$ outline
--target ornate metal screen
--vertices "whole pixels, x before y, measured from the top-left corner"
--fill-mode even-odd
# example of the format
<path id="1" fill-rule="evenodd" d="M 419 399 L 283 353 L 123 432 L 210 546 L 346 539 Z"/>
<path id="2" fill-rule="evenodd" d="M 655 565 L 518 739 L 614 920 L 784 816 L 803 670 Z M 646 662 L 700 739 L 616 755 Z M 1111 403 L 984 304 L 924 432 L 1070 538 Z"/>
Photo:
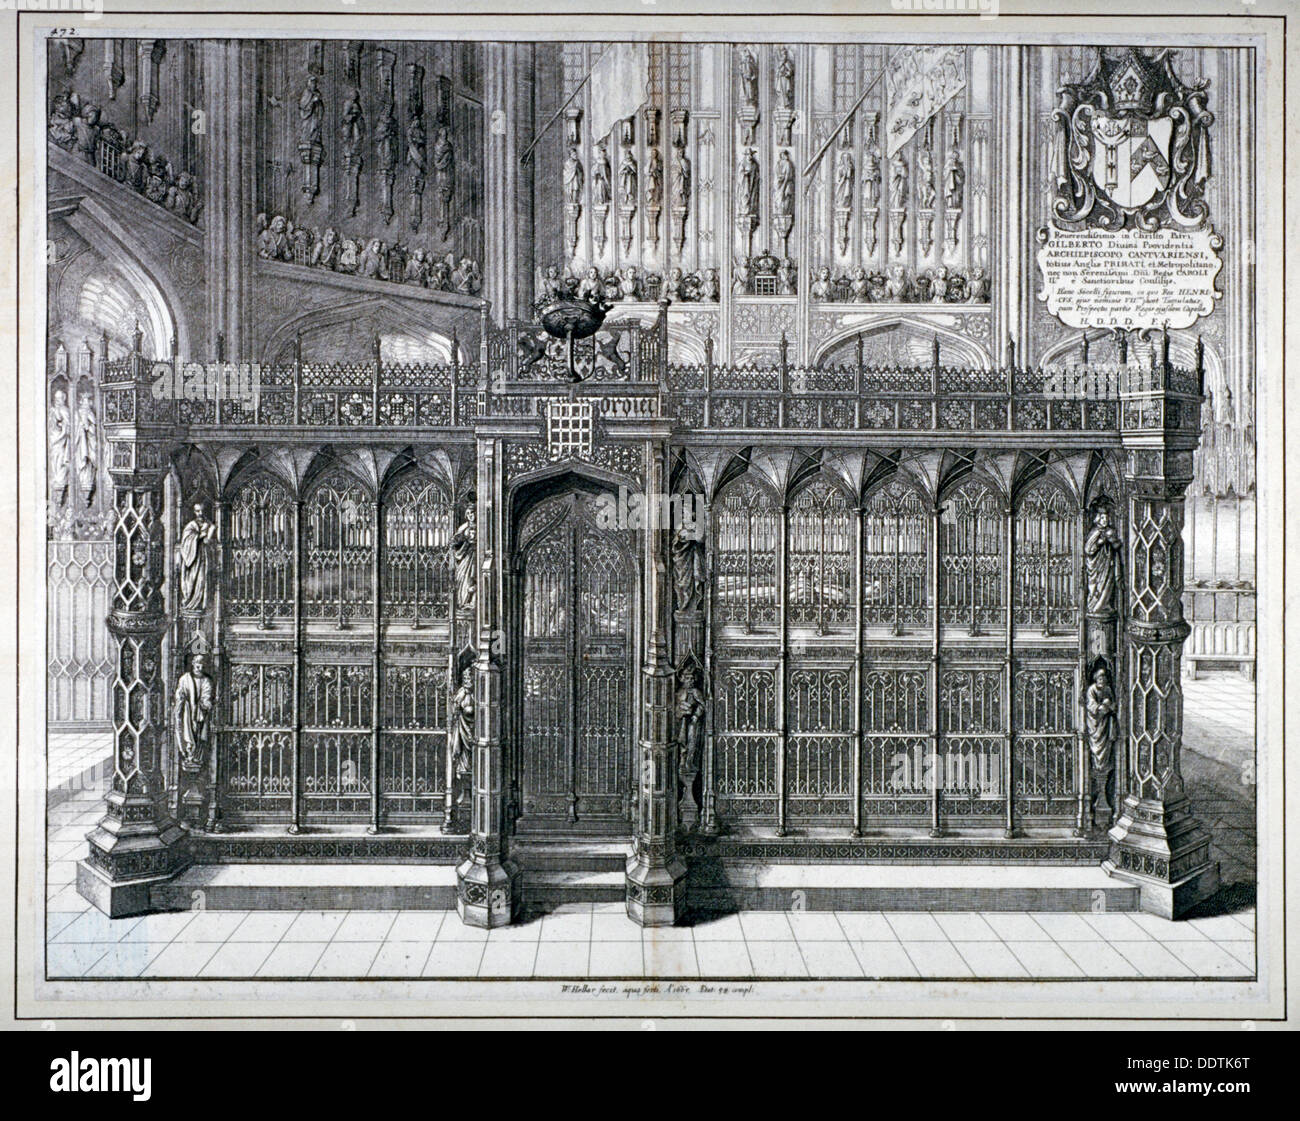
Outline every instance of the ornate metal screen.
<path id="1" fill-rule="evenodd" d="M 928 667 L 891 667 L 870 668 L 863 674 L 863 725 L 864 731 L 863 796 L 869 820 L 923 818 L 928 811 L 929 777 L 931 766 L 930 710 L 930 676 Z"/>
<path id="2" fill-rule="evenodd" d="M 730 665 L 718 671 L 715 682 L 716 788 L 719 812 L 732 820 L 772 820 L 777 814 L 777 754 L 778 742 L 775 671 L 767 667 Z"/>
<path id="3" fill-rule="evenodd" d="M 850 625 L 854 615 L 853 544 L 854 516 L 842 491 L 820 478 L 802 489 L 792 502 L 788 516 L 789 557 L 787 571 L 789 621 L 792 626 L 811 625 L 820 633 Z"/>
<path id="4" fill-rule="evenodd" d="M 966 815 L 996 815 L 1002 809 L 1005 793 L 1003 750 L 1005 736 L 1002 669 L 960 667 L 943 669 L 940 674 L 939 702 L 940 732 L 937 782 L 942 793 L 945 814 L 958 817 Z"/>
<path id="5" fill-rule="evenodd" d="M 531 512 L 519 534 L 522 545 L 522 732 L 521 743 L 522 807 L 521 828 L 605 831 L 628 829 L 632 788 L 632 753 L 636 724 L 631 704 L 635 662 L 635 567 L 625 544 L 597 525 L 594 504 L 588 496 L 574 493 L 548 499 Z"/>
<path id="6" fill-rule="evenodd" d="M 783 530 L 781 511 L 769 489 L 743 478 L 730 486 L 714 507 L 716 598 L 718 623 L 742 626 L 746 632 L 774 629 L 777 621 L 777 559 Z"/>
<path id="7" fill-rule="evenodd" d="M 227 551 L 227 575 L 225 589 L 225 610 L 229 618 L 258 620 L 264 623 L 293 616 L 293 568 L 295 548 L 292 501 L 281 483 L 269 479 L 253 478 L 241 487 L 230 506 Z"/>
<path id="8" fill-rule="evenodd" d="M 114 666 L 105 620 L 109 608 L 113 567 L 112 541 L 49 541 L 47 570 L 49 651 L 47 716 L 51 726 L 68 725 L 109 727 L 109 695 Z"/>
<path id="9" fill-rule="evenodd" d="M 1067 820 L 1074 812 L 1077 747 L 1076 714 L 1077 667 L 1073 665 L 1039 666 L 1016 663 L 1013 690 L 1013 787 L 1019 814 L 1025 817 L 1057 816 Z"/>
<path id="10" fill-rule="evenodd" d="M 1079 547 L 1078 508 L 1057 485 L 1040 483 L 1026 492 L 1017 504 L 1013 580 L 1015 619 L 1016 625 L 1035 626 L 1047 631 L 1066 631 L 1078 625 L 1078 585 L 1077 570 Z"/>
<path id="11" fill-rule="evenodd" d="M 227 710 L 227 726 L 222 733 L 223 749 L 222 772 L 224 780 L 223 807 L 228 818 L 234 821 L 287 820 L 290 809 L 292 782 L 293 667 L 286 663 L 244 663 L 232 664 L 228 675 L 230 694 Z"/>
<path id="12" fill-rule="evenodd" d="M 309 495 L 304 507 L 303 573 L 302 588 L 304 613 L 307 618 L 335 620 L 340 624 L 370 617 L 372 603 L 371 570 L 374 542 L 374 503 L 360 485 L 340 475 L 334 475 L 319 483 Z"/>
<path id="13" fill-rule="evenodd" d="M 1004 595 L 1005 519 L 1002 504 L 988 486 L 977 480 L 969 480 L 958 487 L 942 502 L 940 522 L 940 617 L 945 624 L 967 625 L 973 633 L 1004 623 L 1005 601 Z"/>
<path id="14" fill-rule="evenodd" d="M 788 704 L 790 735 L 787 749 L 789 760 L 789 811 L 791 817 L 828 825 L 849 823 L 853 812 L 853 755 L 856 745 L 853 729 L 853 671 L 849 668 L 798 668 L 791 673 L 788 690 Z"/>
<path id="15" fill-rule="evenodd" d="M 384 585 L 382 603 L 384 619 L 406 619 L 417 627 L 423 622 L 447 620 L 450 601 L 451 572 L 449 544 L 452 527 L 452 509 L 446 490 L 431 480 L 418 476 L 400 483 L 387 497 L 384 504 Z"/>
<path id="16" fill-rule="evenodd" d="M 862 570 L 864 623 L 868 626 L 888 626 L 896 635 L 929 624 L 931 611 L 929 568 L 931 517 L 925 503 L 916 490 L 904 483 L 895 481 L 878 488 L 864 506 Z"/>

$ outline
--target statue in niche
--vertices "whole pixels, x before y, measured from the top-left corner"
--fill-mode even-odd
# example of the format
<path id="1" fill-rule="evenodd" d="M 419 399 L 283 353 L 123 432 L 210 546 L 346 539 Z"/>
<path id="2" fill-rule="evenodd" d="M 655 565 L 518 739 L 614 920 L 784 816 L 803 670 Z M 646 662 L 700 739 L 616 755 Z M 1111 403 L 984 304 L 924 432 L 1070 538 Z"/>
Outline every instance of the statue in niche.
<path id="1" fill-rule="evenodd" d="M 1087 690 L 1085 703 L 1087 738 L 1092 767 L 1092 815 L 1096 821 L 1099 800 L 1104 795 L 1108 812 L 1102 827 L 1108 827 L 1116 812 L 1116 772 L 1114 748 L 1117 724 L 1117 709 L 1115 696 L 1110 684 L 1109 673 L 1105 665 L 1098 665 L 1093 674 L 1092 681 Z"/>
<path id="2" fill-rule="evenodd" d="M 200 616 L 206 611 L 208 594 L 208 549 L 216 534 L 217 526 L 206 518 L 203 505 L 196 503 L 193 507 L 193 517 L 183 528 L 178 548 L 178 569 L 181 610 L 184 615 Z"/>
<path id="3" fill-rule="evenodd" d="M 793 59 L 789 50 L 784 48 L 777 73 L 777 79 L 776 83 L 779 105 L 786 110 L 792 110 L 794 106 L 794 97 L 795 67 Z"/>
<path id="4" fill-rule="evenodd" d="M 834 204 L 836 209 L 851 211 L 853 203 L 853 194 L 855 174 L 855 166 L 851 150 L 843 148 L 837 152 L 834 176 Z"/>
<path id="5" fill-rule="evenodd" d="M 677 698 L 677 715 L 679 720 L 680 770 L 684 776 L 693 776 L 698 772 L 701 762 L 707 704 L 702 685 L 702 676 L 698 666 L 689 664 L 682 669 Z"/>
<path id="6" fill-rule="evenodd" d="M 569 148 L 567 157 L 563 166 L 563 180 L 566 205 L 570 207 L 580 207 L 582 199 L 582 191 L 585 180 L 584 172 L 577 147 L 573 146 Z"/>
<path id="7" fill-rule="evenodd" d="M 773 201 L 774 214 L 785 217 L 793 215 L 795 198 L 795 168 L 788 150 L 782 150 L 778 159 L 775 171 L 775 187 Z"/>
<path id="8" fill-rule="evenodd" d="M 737 175 L 737 212 L 739 216 L 756 219 L 759 211 L 760 172 L 754 149 L 747 146 L 742 153 Z"/>
<path id="9" fill-rule="evenodd" d="M 375 139 L 378 165 L 381 176 L 381 193 L 380 210 L 386 223 L 393 217 L 392 189 L 400 154 L 400 143 L 394 105 L 390 100 L 381 104 L 375 130 Z"/>
<path id="10" fill-rule="evenodd" d="M 173 722 L 176 748 L 182 770 L 191 773 L 201 770 L 208 751 L 210 722 L 214 698 L 214 686 L 211 678 L 206 672 L 206 656 L 196 651 L 191 657 L 191 668 L 179 677 L 173 699 Z"/>
<path id="11" fill-rule="evenodd" d="M 659 149 L 655 147 L 650 150 L 646 187 L 646 201 L 648 209 L 657 209 L 662 207 L 663 197 L 663 174 L 662 159 L 659 153 Z"/>
<path id="12" fill-rule="evenodd" d="M 354 88 L 343 107 L 341 136 L 342 148 L 342 161 L 346 179 L 346 203 L 349 216 L 355 216 L 359 206 L 359 177 L 364 161 L 362 149 L 366 132 L 366 125 L 360 101 L 360 91 Z"/>
<path id="13" fill-rule="evenodd" d="M 309 74 L 298 104 L 299 126 L 298 152 L 303 169 L 302 193 L 308 196 L 309 201 L 313 201 L 319 192 L 319 165 L 323 156 L 322 129 L 324 110 L 323 99 L 319 89 L 318 78 L 315 74 Z"/>
<path id="14" fill-rule="evenodd" d="M 936 195 L 935 172 L 931 150 L 922 146 L 917 158 L 917 194 L 918 204 L 921 209 L 928 210 L 933 208 Z"/>
<path id="15" fill-rule="evenodd" d="M 458 686 L 452 698 L 452 741 L 450 748 L 454 784 L 458 791 L 455 801 L 458 805 L 464 802 L 472 772 L 473 747 L 475 742 L 475 719 L 474 668 L 467 667 L 463 672 Z"/>
<path id="16" fill-rule="evenodd" d="M 638 171 L 638 164 L 632 149 L 628 147 L 623 149 L 619 167 L 620 199 L 621 206 L 627 209 L 634 209 L 637 201 Z"/>
<path id="17" fill-rule="evenodd" d="M 472 499 L 466 506 L 463 520 L 453 536 L 452 545 L 455 567 L 457 611 L 468 611 L 473 608 L 476 596 L 477 572 L 477 540 L 476 507 Z"/>
<path id="18" fill-rule="evenodd" d="M 607 207 L 611 199 L 611 186 L 610 181 L 611 171 L 607 148 L 603 141 L 596 146 L 592 162 L 590 191 L 592 206 L 597 207 Z"/>
<path id="19" fill-rule="evenodd" d="M 55 390 L 48 415 L 47 426 L 47 443 L 49 455 L 49 473 L 51 493 L 57 505 L 63 506 L 67 500 L 70 472 L 72 420 L 65 390 Z"/>
<path id="20" fill-rule="evenodd" d="M 963 197 L 966 174 L 958 150 L 954 147 L 950 147 L 945 161 L 944 172 L 944 196 L 947 209 L 952 210 L 962 209 Z"/>
<path id="21" fill-rule="evenodd" d="M 1099 506 L 1094 513 L 1093 525 L 1085 541 L 1084 550 L 1087 581 L 1087 614 L 1101 617 L 1114 616 L 1116 609 L 1115 599 L 1117 583 L 1116 575 L 1117 557 L 1122 544 L 1117 531 L 1111 524 L 1109 510 L 1104 506 Z"/>
<path id="22" fill-rule="evenodd" d="M 75 452 L 77 477 L 83 503 L 89 507 L 92 503 L 97 485 L 97 477 L 99 444 L 98 427 L 92 394 L 86 389 L 79 394 L 73 443 Z"/>
<path id="23" fill-rule="evenodd" d="M 423 114 L 413 113 L 408 116 L 406 161 L 410 183 L 409 206 L 409 228 L 413 231 L 418 231 L 422 221 L 422 201 L 426 178 L 426 134 Z"/>
<path id="24" fill-rule="evenodd" d="M 739 59 L 739 74 L 741 85 L 743 102 L 750 107 L 757 108 L 759 100 L 759 69 L 757 60 L 753 52 L 749 50 L 742 50 Z"/>
<path id="25" fill-rule="evenodd" d="M 889 200 L 891 209 L 902 209 L 906 207 L 909 168 L 905 157 L 900 153 L 895 159 L 891 166 L 890 173 Z"/>
<path id="26" fill-rule="evenodd" d="M 705 569 L 705 553 L 697 525 L 680 525 L 673 535 L 671 550 L 675 608 L 680 612 L 699 610 L 702 605 L 706 578 Z"/>
<path id="27" fill-rule="evenodd" d="M 450 130 L 444 125 L 440 125 L 437 130 L 432 154 L 438 211 L 437 218 L 440 237 L 445 241 L 449 237 L 452 220 L 452 208 L 455 186 L 455 153 L 450 137 Z"/>
<path id="28" fill-rule="evenodd" d="M 864 205 L 867 209 L 872 209 L 878 206 L 881 181 L 880 157 L 878 148 L 871 146 L 864 151 L 862 173 L 863 177 Z"/>

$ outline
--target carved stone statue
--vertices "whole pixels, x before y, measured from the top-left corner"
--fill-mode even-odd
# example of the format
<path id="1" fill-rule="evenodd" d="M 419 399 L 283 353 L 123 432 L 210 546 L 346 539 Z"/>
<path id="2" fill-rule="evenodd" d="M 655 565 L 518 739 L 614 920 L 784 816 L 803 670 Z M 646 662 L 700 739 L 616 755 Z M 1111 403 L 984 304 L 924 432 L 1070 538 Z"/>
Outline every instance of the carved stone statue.
<path id="1" fill-rule="evenodd" d="M 675 607 L 677 611 L 699 610 L 702 604 L 705 585 L 705 556 L 703 544 L 696 532 L 688 532 L 687 526 L 680 526 L 674 533 L 671 548 Z"/>
<path id="2" fill-rule="evenodd" d="M 779 105 L 786 110 L 792 110 L 794 106 L 794 95 L 795 67 L 793 59 L 788 49 L 782 51 L 782 58 L 777 70 L 776 83 Z"/>
<path id="3" fill-rule="evenodd" d="M 901 209 L 906 206 L 909 168 L 905 157 L 899 154 L 891 164 L 890 175 L 889 200 L 891 209 Z"/>
<path id="4" fill-rule="evenodd" d="M 386 222 L 392 219 L 393 212 L 393 184 L 400 155 L 400 138 L 393 104 L 391 100 L 381 103 L 375 129 L 375 144 L 381 183 L 380 210 Z"/>
<path id="5" fill-rule="evenodd" d="M 206 518 L 202 504 L 195 504 L 193 508 L 194 517 L 183 528 L 178 549 L 179 583 L 181 607 L 183 613 L 189 615 L 201 615 L 206 610 L 208 593 L 208 547 L 215 537 L 217 526 Z"/>
<path id="6" fill-rule="evenodd" d="M 1099 665 L 1094 672 L 1092 682 L 1088 688 L 1085 701 L 1087 739 L 1092 765 L 1092 811 L 1095 819 L 1100 797 L 1104 794 L 1110 818 L 1115 812 L 1116 770 L 1114 752 L 1117 724 L 1115 695 L 1110 685 L 1108 669 Z"/>
<path id="7" fill-rule="evenodd" d="M 659 149 L 655 146 L 650 151 L 645 190 L 647 207 L 654 209 L 662 207 L 663 199 L 663 174 L 662 159 L 659 153 Z"/>
<path id="8" fill-rule="evenodd" d="M 747 218 L 756 218 L 759 212 L 760 172 L 754 149 L 747 146 L 742 153 L 737 174 L 737 215 Z"/>
<path id="9" fill-rule="evenodd" d="M 366 133 L 366 124 L 360 101 L 360 91 L 354 88 L 343 107 L 341 115 L 342 120 L 341 139 L 342 162 L 345 173 L 347 190 L 346 202 L 349 216 L 355 216 L 359 205 L 359 177 L 364 161 L 362 149 Z"/>
<path id="10" fill-rule="evenodd" d="M 298 103 L 299 129 L 298 151 L 303 170 L 302 191 L 312 201 L 319 192 L 319 166 L 323 155 L 322 130 L 324 110 L 323 99 L 319 89 L 317 76 L 312 74 L 307 77 L 305 86 Z"/>
<path id="11" fill-rule="evenodd" d="M 955 147 L 948 150 L 944 168 L 944 196 L 947 209 L 952 210 L 961 209 L 963 204 L 963 196 L 966 174 L 958 151 Z"/>
<path id="12" fill-rule="evenodd" d="M 743 50 L 740 55 L 739 62 L 739 74 L 743 101 L 748 106 L 757 108 L 759 100 L 759 71 L 757 59 L 751 50 Z"/>
<path id="13" fill-rule="evenodd" d="M 563 168 L 563 179 L 565 200 L 567 205 L 571 207 L 580 207 L 582 199 L 582 191 L 585 179 L 583 167 L 576 147 L 570 147 Z"/>
<path id="14" fill-rule="evenodd" d="M 83 503 L 87 506 L 91 505 L 97 485 L 99 442 L 98 426 L 92 396 L 87 390 L 79 394 L 73 440 L 78 481 Z"/>
<path id="15" fill-rule="evenodd" d="M 863 199 L 865 208 L 870 209 L 877 207 L 880 195 L 881 171 L 879 153 L 878 148 L 870 147 L 864 151 L 862 172 L 863 182 Z"/>
<path id="16" fill-rule="evenodd" d="M 465 800 L 472 770 L 473 747 L 475 742 L 475 727 L 474 670 L 466 667 L 452 699 L 452 718 L 450 753 L 452 764 L 454 785 L 459 788 L 456 800 L 458 805 Z"/>
<path id="17" fill-rule="evenodd" d="M 637 200 L 638 172 L 638 164 L 631 148 L 623 148 L 619 167 L 620 197 L 620 205 L 625 208 L 635 208 Z"/>
<path id="18" fill-rule="evenodd" d="M 439 126 L 435 136 L 432 157 L 438 210 L 437 215 L 438 226 L 441 238 L 445 241 L 449 237 L 452 220 L 452 208 L 455 186 L 455 152 L 451 143 L 449 129 L 445 126 Z"/>
<path id="19" fill-rule="evenodd" d="M 683 672 L 677 696 L 677 714 L 679 721 L 680 769 L 682 774 L 692 776 L 699 771 L 703 747 L 705 717 L 707 705 L 701 685 L 701 673 L 695 666 L 689 666 Z"/>
<path id="20" fill-rule="evenodd" d="M 56 390 L 49 410 L 47 424 L 47 440 L 49 459 L 50 492 L 54 501 L 59 506 L 66 504 L 70 473 L 72 419 L 64 390 Z"/>
<path id="21" fill-rule="evenodd" d="M 476 508 L 472 501 L 466 507 L 464 519 L 454 534 L 452 544 L 455 566 L 457 608 L 462 611 L 471 609 L 475 603 L 477 576 L 476 544 L 477 540 Z"/>
<path id="22" fill-rule="evenodd" d="M 596 207 L 604 207 L 609 205 L 611 197 L 610 164 L 605 143 L 596 146 L 592 161 L 590 193 L 592 205 Z"/>
<path id="23" fill-rule="evenodd" d="M 929 149 L 922 147 L 917 158 L 917 193 L 918 205 L 921 209 L 928 210 L 933 208 L 936 196 L 935 177 L 935 172 L 932 155 Z"/>
<path id="24" fill-rule="evenodd" d="M 173 720 L 175 743 L 182 771 L 193 773 L 202 768 L 208 750 L 210 722 L 214 698 L 214 687 L 211 677 L 206 674 L 206 656 L 196 652 L 191 659 L 191 668 L 178 679 L 173 700 Z"/>
<path id="25" fill-rule="evenodd" d="M 1116 530 L 1110 523 L 1109 511 L 1104 506 L 1098 507 L 1094 515 L 1093 525 L 1085 541 L 1084 550 L 1087 579 L 1087 614 L 1102 617 L 1113 616 L 1116 610 L 1116 559 L 1122 544 Z"/>
<path id="26" fill-rule="evenodd" d="M 794 214 L 796 171 L 788 150 L 782 150 L 775 169 L 775 185 L 773 199 L 774 214 L 781 216 L 789 216 Z"/>

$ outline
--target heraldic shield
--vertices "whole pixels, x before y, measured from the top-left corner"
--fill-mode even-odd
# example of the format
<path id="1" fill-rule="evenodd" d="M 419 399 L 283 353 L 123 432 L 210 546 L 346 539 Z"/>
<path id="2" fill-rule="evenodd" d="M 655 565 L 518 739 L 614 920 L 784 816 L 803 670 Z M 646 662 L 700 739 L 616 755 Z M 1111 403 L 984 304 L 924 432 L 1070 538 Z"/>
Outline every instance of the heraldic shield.
<path id="1" fill-rule="evenodd" d="M 1076 230 L 1090 226 L 1116 230 L 1131 226 L 1152 231 L 1167 226 L 1186 229 L 1200 228 L 1208 217 L 1203 193 L 1210 169 L 1209 128 L 1214 118 L 1207 108 L 1208 80 L 1187 87 L 1172 69 L 1173 51 L 1165 49 L 1146 54 L 1135 48 L 1098 48 L 1097 64 L 1085 82 L 1063 85 L 1058 92 L 1052 169 L 1055 192 L 1052 217 L 1060 228 Z"/>

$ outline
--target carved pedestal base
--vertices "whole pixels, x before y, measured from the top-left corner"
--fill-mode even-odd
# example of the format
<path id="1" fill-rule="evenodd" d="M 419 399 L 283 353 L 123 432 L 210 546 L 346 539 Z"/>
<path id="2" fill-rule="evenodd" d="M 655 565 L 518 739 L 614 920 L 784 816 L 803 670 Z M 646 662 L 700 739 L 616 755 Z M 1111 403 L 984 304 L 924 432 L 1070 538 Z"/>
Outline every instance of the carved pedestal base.
<path id="1" fill-rule="evenodd" d="M 685 910 L 685 886 L 686 864 L 674 855 L 666 864 L 654 859 L 647 846 L 639 845 L 637 852 L 628 863 L 626 883 L 626 910 L 630 918 L 643 927 L 674 926 Z"/>
<path id="2" fill-rule="evenodd" d="M 142 914 L 150 910 L 149 892 L 152 885 L 167 881 L 189 865 L 189 857 L 185 845 L 185 831 L 173 821 L 156 819 L 157 808 L 149 797 L 111 792 L 107 797 L 108 813 L 87 837 L 90 847 L 87 857 L 77 864 L 77 892 L 111 918 Z"/>
<path id="3" fill-rule="evenodd" d="M 511 925 L 514 920 L 519 898 L 519 881 L 518 870 L 509 860 L 486 862 L 473 855 L 457 867 L 457 911 L 462 921 L 467 925 L 490 929 Z"/>
<path id="4" fill-rule="evenodd" d="M 1200 902 L 1215 894 L 1219 887 L 1219 865 L 1209 859 L 1210 837 L 1190 814 L 1187 799 L 1183 796 L 1167 802 L 1130 796 L 1123 800 L 1118 819 L 1110 831 L 1110 855 L 1102 866 L 1111 876 L 1139 887 L 1142 910 L 1170 919 L 1178 918 Z"/>

